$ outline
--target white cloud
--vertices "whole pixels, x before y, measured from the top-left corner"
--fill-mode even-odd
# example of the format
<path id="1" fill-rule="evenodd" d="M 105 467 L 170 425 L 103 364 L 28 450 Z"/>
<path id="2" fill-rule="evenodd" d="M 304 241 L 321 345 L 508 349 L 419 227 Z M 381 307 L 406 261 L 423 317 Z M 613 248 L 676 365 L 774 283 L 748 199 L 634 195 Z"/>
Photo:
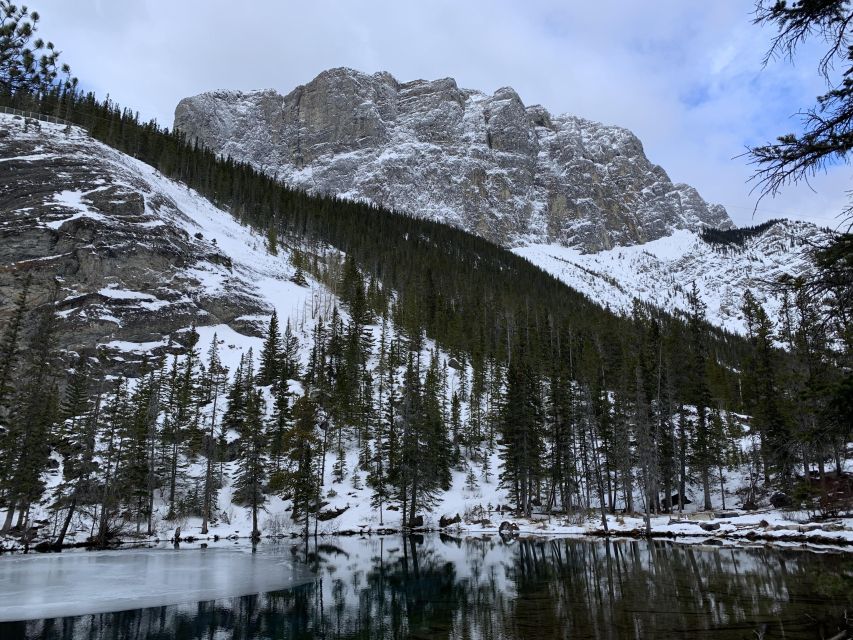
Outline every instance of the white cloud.
<path id="1" fill-rule="evenodd" d="M 527 104 L 541 103 L 554 112 L 567 112 L 632 129 L 639 136 L 650 159 L 662 165 L 674 180 L 694 184 L 707 200 L 724 203 L 737 223 L 746 224 L 781 215 L 817 219 L 832 225 L 850 187 L 846 166 L 814 181 L 818 194 L 805 187 L 790 188 L 774 200 L 763 200 L 754 219 L 751 214 L 757 200 L 746 181 L 753 171 L 740 156 L 746 145 L 767 141 L 795 127 L 789 115 L 810 104 L 824 88 L 815 71 L 816 49 L 805 49 L 798 65 L 780 61 L 762 69 L 762 61 L 771 33 L 751 25 L 750 3 L 699 3 L 668 0 L 646 3 L 605 0 L 590 4 L 559 1 L 425 2 L 322 0 L 307 2 L 268 0 L 239 4 L 217 0 L 138 0 L 130 2 L 107 0 L 39 0 L 42 34 L 54 40 L 85 85 L 168 125 L 178 99 L 210 89 L 272 87 L 285 92 L 332 66 L 349 66 L 368 72 L 387 70 L 401 80 L 454 76 L 461 86 L 490 91 L 512 85 Z"/>

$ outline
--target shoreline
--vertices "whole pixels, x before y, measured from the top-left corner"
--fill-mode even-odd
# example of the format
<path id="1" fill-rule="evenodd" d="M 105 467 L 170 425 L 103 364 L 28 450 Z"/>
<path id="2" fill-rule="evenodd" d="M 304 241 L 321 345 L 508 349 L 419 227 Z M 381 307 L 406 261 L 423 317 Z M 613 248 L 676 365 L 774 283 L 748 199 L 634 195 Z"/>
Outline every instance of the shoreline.
<path id="1" fill-rule="evenodd" d="M 362 526 L 357 528 L 326 529 L 318 532 L 316 538 L 392 536 L 407 535 L 439 535 L 461 540 L 468 538 L 499 537 L 507 541 L 565 538 L 667 540 L 679 543 L 712 546 L 794 545 L 803 547 L 834 548 L 839 551 L 853 552 L 853 517 L 805 523 L 788 520 L 779 512 L 729 514 L 720 518 L 700 512 L 681 519 L 654 516 L 651 533 L 647 533 L 642 516 L 608 516 L 608 531 L 603 529 L 599 521 L 596 527 L 591 524 L 571 525 L 509 517 L 501 522 L 508 530 L 502 532 L 499 524 L 457 523 L 444 527 L 427 526 L 412 528 Z M 251 536 L 221 531 L 202 534 L 185 530 L 187 535 L 166 537 L 162 535 L 122 538 L 105 547 L 96 546 L 87 541 L 71 541 L 57 548 L 47 539 L 35 539 L 24 545 L 18 537 L 8 535 L 0 539 L 0 555 L 61 553 L 66 550 L 117 550 L 169 544 L 202 546 L 252 540 Z M 305 540 L 300 533 L 294 532 L 262 535 L 259 541 Z"/>

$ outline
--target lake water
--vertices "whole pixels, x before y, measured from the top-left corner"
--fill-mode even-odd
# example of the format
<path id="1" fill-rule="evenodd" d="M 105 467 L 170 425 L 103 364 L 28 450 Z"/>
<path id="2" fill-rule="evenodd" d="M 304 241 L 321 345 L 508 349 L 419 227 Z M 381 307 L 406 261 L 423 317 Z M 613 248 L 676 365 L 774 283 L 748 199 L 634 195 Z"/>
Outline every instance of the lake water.
<path id="1" fill-rule="evenodd" d="M 1 640 L 36 639 L 292 639 L 409 638 L 427 639 L 652 638 L 829 638 L 844 630 L 853 638 L 853 554 L 764 547 L 719 547 L 655 541 L 607 541 L 576 538 L 504 541 L 497 537 L 461 540 L 431 534 L 427 536 L 325 539 L 308 553 L 308 573 L 304 573 L 304 549 L 295 542 L 261 543 L 253 555 L 250 548 L 195 548 L 108 552 L 109 576 L 121 575 L 122 554 L 144 554 L 131 562 L 120 595 L 132 598 L 135 591 L 151 598 L 150 583 L 171 585 L 155 607 L 143 598 L 130 610 L 104 612 L 125 604 L 110 601 L 97 584 L 97 563 L 80 563 L 77 552 L 49 557 L 56 562 L 45 579 L 80 584 L 82 591 L 68 601 L 78 615 L 87 609 L 100 613 L 0 623 Z M 32 591 L 39 589 L 39 557 L 0 557 L 0 612 L 23 601 L 37 607 Z M 23 585 L 10 585 L 11 575 L 26 575 L 31 561 L 34 578 Z M 193 566 L 212 561 L 219 564 L 194 573 Z M 210 598 L 203 595 L 211 579 L 217 590 Z M 183 573 L 183 578 L 168 578 L 170 572 Z M 228 587 L 233 596 L 219 597 Z"/>

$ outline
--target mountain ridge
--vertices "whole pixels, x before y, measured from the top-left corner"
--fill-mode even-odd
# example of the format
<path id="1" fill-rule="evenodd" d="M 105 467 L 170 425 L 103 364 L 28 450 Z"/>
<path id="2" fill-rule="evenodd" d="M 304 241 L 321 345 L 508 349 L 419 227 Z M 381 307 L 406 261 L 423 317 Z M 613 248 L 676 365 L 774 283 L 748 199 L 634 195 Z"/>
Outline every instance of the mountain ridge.
<path id="1" fill-rule="evenodd" d="M 286 183 L 313 192 L 334 194 L 449 223 L 509 247 L 530 242 L 552 242 L 593 252 L 622 245 L 638 244 L 666 236 L 676 229 L 699 230 L 703 225 L 728 228 L 734 225 L 722 206 L 707 204 L 690 185 L 672 183 L 664 169 L 646 159 L 641 141 L 631 131 L 569 115 L 553 115 L 540 105 L 526 106 L 511 87 L 498 88 L 492 95 L 459 87 L 453 78 L 399 82 L 386 71 L 370 75 L 346 68 L 330 69 L 284 95 L 272 89 L 249 92 L 215 91 L 184 99 L 177 105 L 174 127 L 219 154 L 243 160 Z"/>

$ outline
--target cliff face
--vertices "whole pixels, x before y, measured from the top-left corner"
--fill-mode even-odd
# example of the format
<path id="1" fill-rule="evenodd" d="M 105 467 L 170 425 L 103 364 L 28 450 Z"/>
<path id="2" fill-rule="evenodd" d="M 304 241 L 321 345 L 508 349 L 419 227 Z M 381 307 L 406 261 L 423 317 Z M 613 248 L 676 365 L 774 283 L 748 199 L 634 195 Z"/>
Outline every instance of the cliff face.
<path id="1" fill-rule="evenodd" d="M 272 90 L 244 93 L 221 90 L 181 100 L 176 109 L 174 126 L 222 155 L 245 161 L 293 186 L 368 201 L 407 213 L 453 224 L 507 246 L 530 242 L 553 242 L 590 252 L 655 240 L 680 229 L 696 231 L 703 225 L 728 228 L 733 224 L 722 206 L 707 204 L 691 186 L 672 183 L 663 169 L 646 159 L 641 142 L 629 131 L 567 115 L 554 116 L 540 106 L 525 106 L 513 88 L 501 88 L 491 95 L 459 88 L 453 79 L 401 83 L 387 73 L 368 75 L 348 69 L 331 69 L 284 96 Z"/>
<path id="2" fill-rule="evenodd" d="M 266 255 L 263 242 L 229 216 L 184 186 L 161 177 L 154 169 L 93 140 L 81 129 L 25 122 L 19 117 L 0 114 L 0 326 L 4 325 L 25 282 L 29 282 L 28 309 L 52 304 L 59 316 L 57 346 L 64 350 L 88 354 L 98 352 L 112 360 L 116 368 L 131 374 L 144 357 L 150 359 L 171 350 L 170 343 L 192 325 L 218 326 L 256 336 L 262 328 L 253 320 L 270 312 L 269 298 L 259 288 L 259 283 L 274 281 L 281 296 L 296 287 L 287 281 L 292 270 L 284 259 Z"/>

